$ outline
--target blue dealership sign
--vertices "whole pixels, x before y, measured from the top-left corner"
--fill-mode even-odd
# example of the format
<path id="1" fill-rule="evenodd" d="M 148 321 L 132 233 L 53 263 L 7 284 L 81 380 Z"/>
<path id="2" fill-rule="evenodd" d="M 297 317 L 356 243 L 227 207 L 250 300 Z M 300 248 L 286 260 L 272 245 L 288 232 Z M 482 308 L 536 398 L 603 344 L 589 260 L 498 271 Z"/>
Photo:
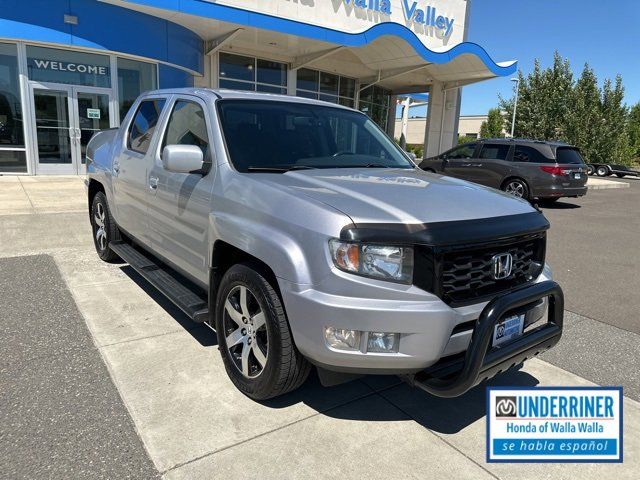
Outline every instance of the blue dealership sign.
<path id="1" fill-rule="evenodd" d="M 487 387 L 487 462 L 622 462 L 623 454 L 622 410 L 623 396 L 621 387 L 535 387 L 531 388 Z"/>

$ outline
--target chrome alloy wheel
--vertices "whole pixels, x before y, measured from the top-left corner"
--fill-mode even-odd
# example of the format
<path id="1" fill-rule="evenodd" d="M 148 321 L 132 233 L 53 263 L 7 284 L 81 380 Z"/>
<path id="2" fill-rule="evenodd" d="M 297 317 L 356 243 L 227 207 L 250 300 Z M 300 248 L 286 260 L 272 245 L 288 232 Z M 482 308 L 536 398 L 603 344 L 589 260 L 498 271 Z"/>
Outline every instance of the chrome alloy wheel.
<path id="1" fill-rule="evenodd" d="M 96 241 L 99 248 L 104 251 L 107 247 L 108 244 L 107 239 L 107 235 L 105 225 L 106 216 L 103 204 L 98 202 L 94 213 L 95 235 Z"/>
<path id="2" fill-rule="evenodd" d="M 505 189 L 505 192 L 519 198 L 523 198 L 524 194 L 524 186 L 519 182 L 514 181 L 509 183 L 508 183 Z"/>
<path id="3" fill-rule="evenodd" d="M 226 347 L 235 366 L 245 378 L 256 378 L 262 373 L 266 365 L 268 352 L 268 332 L 266 326 L 265 314 L 262 310 L 255 296 L 246 286 L 241 285 L 233 288 L 226 297 L 223 325 L 226 338 Z"/>

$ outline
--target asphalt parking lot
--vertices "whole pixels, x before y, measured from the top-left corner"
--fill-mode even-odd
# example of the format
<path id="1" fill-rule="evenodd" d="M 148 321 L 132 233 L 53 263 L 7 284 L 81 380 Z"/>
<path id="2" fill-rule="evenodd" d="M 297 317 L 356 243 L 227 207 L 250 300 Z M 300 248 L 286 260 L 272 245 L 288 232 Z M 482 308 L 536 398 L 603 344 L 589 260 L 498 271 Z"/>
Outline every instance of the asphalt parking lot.
<path id="1" fill-rule="evenodd" d="M 455 400 L 441 400 L 400 384 L 395 377 L 372 377 L 329 389 L 320 387 L 315 377 L 295 393 L 269 402 L 255 403 L 237 392 L 225 375 L 212 330 L 193 324 L 126 265 L 108 265 L 100 262 L 93 250 L 81 178 L 0 177 L 0 405 L 0 478 L 254 478 L 548 478 L 636 478 L 640 467 L 640 380 L 637 259 L 632 256 L 640 238 L 640 181 L 629 180 L 630 189 L 593 191 L 586 198 L 566 201 L 544 210 L 552 225 L 547 256 L 567 296 L 567 327 L 560 345 L 540 358 L 529 361 L 522 370 L 500 376 L 492 382 L 499 385 L 623 385 L 625 389 L 625 463 L 620 465 L 572 464 L 485 464 L 484 390 L 482 386 Z"/>

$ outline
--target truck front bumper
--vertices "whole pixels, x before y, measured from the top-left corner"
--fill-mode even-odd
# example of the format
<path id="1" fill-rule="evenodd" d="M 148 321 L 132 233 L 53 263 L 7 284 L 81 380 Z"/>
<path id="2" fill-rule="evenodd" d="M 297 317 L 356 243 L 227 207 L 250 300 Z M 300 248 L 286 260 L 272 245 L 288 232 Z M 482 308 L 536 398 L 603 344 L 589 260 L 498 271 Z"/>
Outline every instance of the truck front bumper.
<path id="1" fill-rule="evenodd" d="M 373 295 L 368 298 L 335 295 L 281 281 L 280 287 L 296 346 L 311 362 L 328 370 L 349 373 L 372 374 L 413 374 L 424 370 L 445 358 L 453 357 L 466 351 L 480 327 L 480 323 L 495 322 L 495 313 L 487 318 L 487 309 L 500 299 L 504 299 L 500 305 L 511 304 L 517 299 L 514 295 L 521 290 L 497 297 L 490 303 L 486 302 L 457 308 L 452 308 L 435 296 L 422 291 L 422 295 L 417 295 L 413 292 L 398 292 L 398 298 L 386 298 L 382 295 Z M 357 330 L 363 332 L 359 350 L 341 350 L 330 347 L 325 340 L 325 327 Z M 549 285 L 551 277 L 550 271 L 546 269 L 535 283 L 524 290 L 536 287 L 535 292 L 541 294 L 528 304 L 525 325 L 533 324 L 542 318 L 547 308 L 549 294 L 545 294 L 537 285 Z M 399 349 L 394 353 L 375 353 L 367 351 L 367 340 L 369 332 L 387 332 L 400 334 Z M 561 289 L 557 289 L 556 296 L 561 296 Z M 516 304 L 505 311 L 520 307 Z"/>
<path id="2" fill-rule="evenodd" d="M 563 294 L 558 284 L 552 281 L 545 281 L 512 292 L 494 299 L 484 309 L 474 330 L 471 342 L 463 357 L 453 362 L 443 362 L 443 364 L 408 377 L 409 383 L 434 395 L 442 397 L 453 397 L 461 395 L 477 384 L 526 360 L 554 346 L 559 340 L 562 334 L 564 305 Z M 506 316 L 538 301 L 547 297 L 549 306 L 547 323 L 540 325 L 525 333 L 520 337 L 504 345 L 496 347 L 491 346 L 495 326 Z"/>

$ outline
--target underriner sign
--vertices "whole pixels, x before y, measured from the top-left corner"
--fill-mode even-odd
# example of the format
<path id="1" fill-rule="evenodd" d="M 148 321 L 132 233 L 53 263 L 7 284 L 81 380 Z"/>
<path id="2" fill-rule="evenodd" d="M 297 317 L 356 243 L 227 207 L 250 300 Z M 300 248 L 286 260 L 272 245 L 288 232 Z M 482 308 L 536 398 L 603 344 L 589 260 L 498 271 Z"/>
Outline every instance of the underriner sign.
<path id="1" fill-rule="evenodd" d="M 444 37 L 448 37 L 452 32 L 454 25 L 454 19 L 443 15 L 439 14 L 437 8 L 429 5 L 422 6 L 419 1 L 402 0 L 403 12 L 406 20 L 420 26 L 427 27 L 431 27 L 441 31 Z M 392 7 L 391 0 L 344 0 L 347 5 L 352 5 L 356 8 L 378 12 L 384 15 L 392 16 Z"/>

